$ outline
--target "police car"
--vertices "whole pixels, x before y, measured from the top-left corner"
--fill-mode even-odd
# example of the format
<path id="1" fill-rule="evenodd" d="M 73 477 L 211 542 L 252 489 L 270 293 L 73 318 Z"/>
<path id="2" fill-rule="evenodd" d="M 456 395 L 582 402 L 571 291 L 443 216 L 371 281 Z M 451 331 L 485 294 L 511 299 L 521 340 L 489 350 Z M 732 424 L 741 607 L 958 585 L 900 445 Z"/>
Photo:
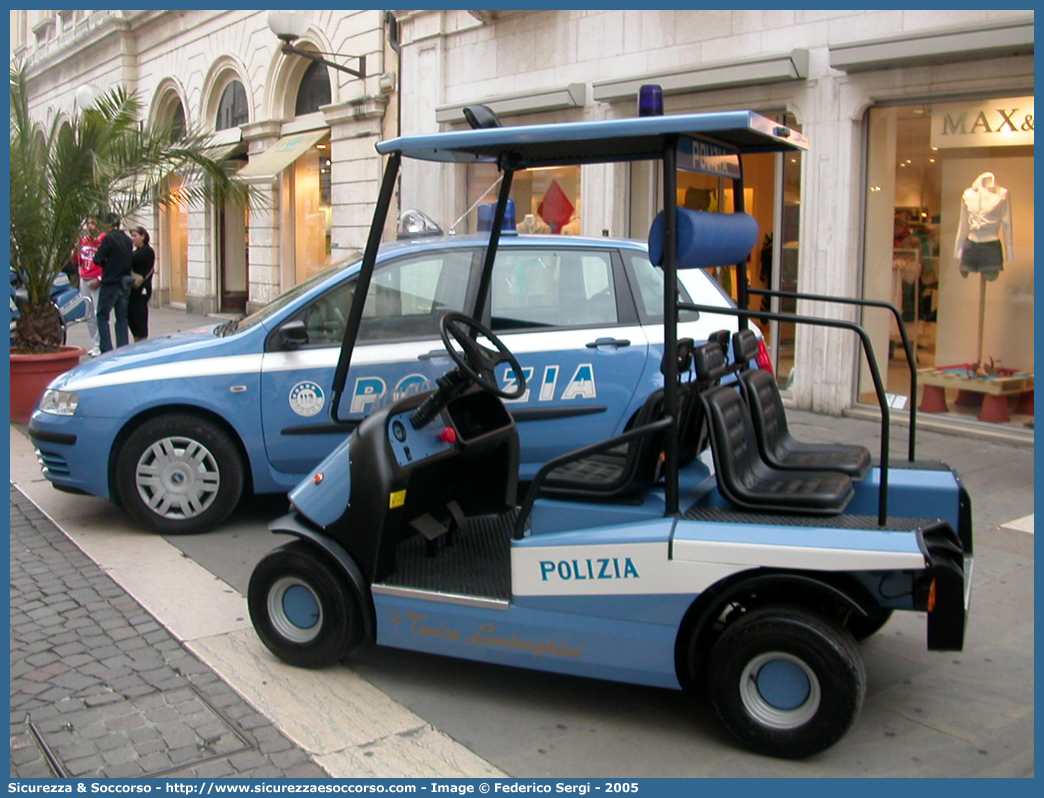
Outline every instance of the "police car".
<path id="1" fill-rule="evenodd" d="M 362 256 L 346 258 L 244 318 L 138 343 L 83 364 L 56 379 L 43 396 L 28 429 L 46 477 L 58 488 L 106 497 L 123 506 L 139 523 L 163 533 L 211 530 L 234 509 L 246 488 L 258 493 L 287 493 L 345 437 L 346 426 L 329 421 L 330 387 Z M 547 459 L 623 430 L 650 391 L 661 385 L 663 273 L 650 263 L 646 243 L 605 238 L 504 235 L 496 261 L 485 320 L 517 354 L 528 388 L 508 406 L 519 427 L 522 480 L 531 477 Z M 427 389 L 449 364 L 438 332 L 439 319 L 447 312 L 473 307 L 486 237 L 447 236 L 396 242 L 383 246 L 369 291 L 348 385 L 347 418 L 355 422 L 400 397 Z M 684 299 L 718 307 L 732 302 L 704 272 L 692 272 L 681 290 Z M 735 317 L 683 314 L 679 334 L 703 341 L 716 329 L 736 329 Z M 518 377 L 504 366 L 497 375 L 508 390 Z"/>

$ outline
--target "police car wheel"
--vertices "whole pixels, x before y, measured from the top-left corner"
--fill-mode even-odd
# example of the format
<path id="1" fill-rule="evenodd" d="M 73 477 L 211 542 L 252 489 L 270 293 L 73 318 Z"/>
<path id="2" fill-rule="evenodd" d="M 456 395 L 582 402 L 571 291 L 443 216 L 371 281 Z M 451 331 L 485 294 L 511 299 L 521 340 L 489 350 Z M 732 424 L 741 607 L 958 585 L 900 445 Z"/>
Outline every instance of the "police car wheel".
<path id="1" fill-rule="evenodd" d="M 344 658 L 363 639 L 363 623 L 359 603 L 337 568 L 311 544 L 295 541 L 271 552 L 254 568 L 248 587 L 248 609 L 256 632 L 268 649 L 284 662 L 298 667 L 319 668 L 334 664 Z"/>
<path id="2" fill-rule="evenodd" d="M 239 450 L 226 433 L 213 423 L 192 414 L 179 413 L 160 416 L 146 421 L 129 436 L 117 458 L 116 479 L 121 503 L 137 521 L 159 532 L 172 533 L 208 531 L 223 521 L 237 505 L 243 490 L 244 471 Z"/>
<path id="3" fill-rule="evenodd" d="M 851 725 L 862 704 L 866 686 L 865 667 L 850 632 L 819 615 L 797 607 L 764 607 L 747 613 L 724 630 L 712 649 L 707 675 L 709 697 L 726 728 L 750 749 L 765 754 L 788 758 L 801 758 L 820 752 L 837 742 Z"/>
<path id="4" fill-rule="evenodd" d="M 860 641 L 870 637 L 881 629 L 892 618 L 893 610 L 889 608 L 881 608 L 876 612 L 866 616 L 851 615 L 846 622 L 846 627 L 856 641 Z"/>

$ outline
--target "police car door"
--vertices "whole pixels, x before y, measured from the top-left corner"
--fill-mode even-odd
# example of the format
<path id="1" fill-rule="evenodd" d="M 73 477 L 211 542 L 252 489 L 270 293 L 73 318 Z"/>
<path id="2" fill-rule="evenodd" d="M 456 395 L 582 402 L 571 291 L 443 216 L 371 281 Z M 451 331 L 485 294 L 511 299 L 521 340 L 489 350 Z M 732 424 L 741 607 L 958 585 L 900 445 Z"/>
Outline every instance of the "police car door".
<path id="1" fill-rule="evenodd" d="M 498 253 L 491 287 L 490 324 L 518 359 L 528 383 L 524 396 L 507 404 L 517 422 L 522 455 L 522 478 L 530 477 L 548 459 L 620 432 L 646 360 L 648 342 L 638 321 L 619 257 L 615 250 L 552 245 L 539 247 L 504 246 Z M 513 376 L 506 368 L 500 379 L 507 385 L 513 384 Z"/>
<path id="2" fill-rule="evenodd" d="M 341 415 L 356 420 L 403 395 L 426 388 L 452 365 L 447 357 L 430 357 L 432 351 L 443 351 L 438 324 L 445 312 L 465 309 L 474 254 L 472 250 L 434 248 L 395 258 L 379 264 L 372 278 L 359 335 L 342 401 Z M 352 428 L 332 423 L 329 416 L 332 381 L 354 288 L 354 279 L 310 302 L 286 321 L 303 321 L 308 341 L 292 349 L 269 344 L 262 375 L 262 414 L 266 449 L 270 467 L 280 473 L 303 476 L 334 448 Z"/>

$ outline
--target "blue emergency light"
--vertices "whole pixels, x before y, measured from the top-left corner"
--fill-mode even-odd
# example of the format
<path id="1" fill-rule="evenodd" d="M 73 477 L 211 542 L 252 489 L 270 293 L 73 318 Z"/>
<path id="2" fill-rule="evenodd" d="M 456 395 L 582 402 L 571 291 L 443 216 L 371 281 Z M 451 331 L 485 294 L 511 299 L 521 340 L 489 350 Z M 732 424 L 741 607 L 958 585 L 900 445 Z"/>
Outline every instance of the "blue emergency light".
<path id="1" fill-rule="evenodd" d="M 654 116 L 662 116 L 664 112 L 662 87 L 653 83 L 640 86 L 638 100 L 638 114 L 641 117 Z"/>

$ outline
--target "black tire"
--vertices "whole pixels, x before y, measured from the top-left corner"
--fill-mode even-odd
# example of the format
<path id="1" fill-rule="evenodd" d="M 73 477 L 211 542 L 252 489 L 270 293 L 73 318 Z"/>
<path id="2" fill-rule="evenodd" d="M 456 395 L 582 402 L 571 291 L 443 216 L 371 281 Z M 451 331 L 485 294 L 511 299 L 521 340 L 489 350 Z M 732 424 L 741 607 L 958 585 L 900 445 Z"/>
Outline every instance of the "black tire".
<path id="1" fill-rule="evenodd" d="M 321 668 L 337 663 L 361 642 L 364 636 L 364 625 L 359 602 L 336 565 L 313 545 L 300 541 L 296 541 L 272 551 L 254 568 L 248 587 L 248 608 L 255 630 L 266 647 L 282 661 L 298 667 Z"/>
<path id="2" fill-rule="evenodd" d="M 121 503 L 136 521 L 160 533 L 187 533 L 209 531 L 226 519 L 238 503 L 243 491 L 245 470 L 240 450 L 227 434 L 213 422 L 189 413 L 172 413 L 147 420 L 129 436 L 118 454 L 116 464 L 116 485 Z"/>
<path id="3" fill-rule="evenodd" d="M 750 749 L 769 755 L 788 758 L 801 758 L 820 752 L 837 742 L 851 725 L 862 704 L 867 680 L 861 657 L 850 632 L 820 616 L 798 607 L 770 606 L 752 610 L 726 628 L 712 649 L 707 674 L 709 697 L 725 726 Z"/>
<path id="4" fill-rule="evenodd" d="M 845 625 L 855 640 L 861 641 L 878 632 L 892 617 L 893 612 L 892 608 L 879 608 L 876 612 L 866 616 L 850 615 Z"/>

